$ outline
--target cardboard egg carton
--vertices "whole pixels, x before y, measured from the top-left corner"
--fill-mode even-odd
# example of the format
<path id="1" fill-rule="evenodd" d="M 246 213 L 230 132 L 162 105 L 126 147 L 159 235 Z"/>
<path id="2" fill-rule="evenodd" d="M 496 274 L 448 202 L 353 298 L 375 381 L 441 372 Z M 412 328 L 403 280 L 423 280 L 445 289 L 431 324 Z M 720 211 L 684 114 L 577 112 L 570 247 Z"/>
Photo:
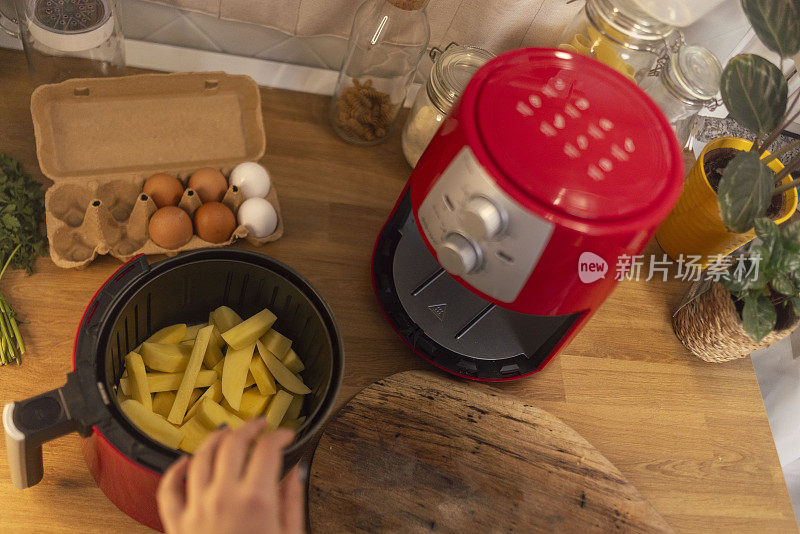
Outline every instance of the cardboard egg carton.
<path id="1" fill-rule="evenodd" d="M 243 238 L 256 245 L 276 240 L 283 235 L 283 221 L 274 182 L 267 197 L 278 213 L 278 226 L 272 234 L 263 238 L 252 237 L 244 226 L 238 226 L 225 243 L 210 243 L 195 235 L 184 245 L 176 249 L 162 248 L 149 239 L 147 227 L 150 217 L 156 210 L 154 201 L 142 192 L 143 182 L 152 174 L 163 172 L 174 174 L 186 185 L 192 172 L 202 167 L 217 167 L 227 178 L 235 165 L 244 161 L 258 161 L 266 150 L 259 89 L 250 77 L 211 72 L 206 73 L 149 74 L 118 78 L 76 79 L 37 88 L 32 97 L 31 105 L 39 163 L 43 173 L 55 182 L 45 193 L 46 224 L 51 257 L 56 265 L 67 268 L 85 266 L 100 254 L 108 254 L 125 261 L 139 254 L 176 254 L 181 251 L 226 245 Z M 202 203 L 196 193 L 187 187 L 179 204 L 191 217 Z M 236 186 L 229 186 L 223 201 L 235 214 L 244 198 Z"/>

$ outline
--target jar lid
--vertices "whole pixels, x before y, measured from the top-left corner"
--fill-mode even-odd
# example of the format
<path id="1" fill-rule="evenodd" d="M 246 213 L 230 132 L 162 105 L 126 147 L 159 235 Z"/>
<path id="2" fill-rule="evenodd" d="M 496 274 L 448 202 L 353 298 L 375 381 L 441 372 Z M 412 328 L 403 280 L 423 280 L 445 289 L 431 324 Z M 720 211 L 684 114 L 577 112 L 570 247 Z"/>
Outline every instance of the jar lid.
<path id="1" fill-rule="evenodd" d="M 435 59 L 430 75 L 430 82 L 427 86 L 428 95 L 431 101 L 444 114 L 448 113 L 476 71 L 490 60 L 495 57 L 492 53 L 477 47 L 452 44 Z"/>
<path id="2" fill-rule="evenodd" d="M 719 90 L 722 67 L 716 56 L 706 48 L 698 46 L 682 46 L 677 53 L 670 54 L 670 74 L 676 89 L 686 97 L 694 100 L 707 101 L 713 99 Z"/>
<path id="3" fill-rule="evenodd" d="M 559 215 L 579 224 L 613 223 L 635 228 L 658 217 L 663 218 L 677 199 L 682 183 L 683 165 L 681 153 L 671 126 L 657 106 L 646 94 L 627 78 L 595 60 L 563 50 L 525 49 L 505 54 L 487 64 L 473 79 L 464 94 L 461 104 L 473 109 L 481 164 L 498 169 L 493 174 L 510 195 L 527 200 L 552 216 Z"/>
<path id="4" fill-rule="evenodd" d="M 676 30 L 673 26 L 660 21 L 649 14 L 634 0 L 587 0 L 585 8 L 587 16 L 592 23 L 604 34 L 623 45 L 635 49 L 653 50 L 660 47 L 665 39 L 672 37 Z"/>

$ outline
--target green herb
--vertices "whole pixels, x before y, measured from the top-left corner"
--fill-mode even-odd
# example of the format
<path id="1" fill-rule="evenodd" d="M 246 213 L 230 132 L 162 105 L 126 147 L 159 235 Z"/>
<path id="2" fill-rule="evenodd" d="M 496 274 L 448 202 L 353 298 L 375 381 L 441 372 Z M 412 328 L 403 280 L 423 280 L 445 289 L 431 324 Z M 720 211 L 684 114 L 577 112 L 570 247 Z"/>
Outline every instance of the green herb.
<path id="1" fill-rule="evenodd" d="M 21 335 L 16 320 L 16 314 L 0 292 L 0 365 L 5 365 L 14 361 L 19 365 L 21 362 L 21 357 L 25 350 Z M 19 252 L 21 245 L 17 246 L 6 260 L 0 272 L 0 280 L 14 257 Z"/>
<path id="2" fill-rule="evenodd" d="M 11 268 L 25 269 L 28 273 L 32 272 L 35 258 L 47 253 L 47 241 L 41 230 L 44 218 L 43 201 L 43 193 L 40 185 L 24 173 L 19 162 L 0 152 L 0 262 L 10 261 Z"/>

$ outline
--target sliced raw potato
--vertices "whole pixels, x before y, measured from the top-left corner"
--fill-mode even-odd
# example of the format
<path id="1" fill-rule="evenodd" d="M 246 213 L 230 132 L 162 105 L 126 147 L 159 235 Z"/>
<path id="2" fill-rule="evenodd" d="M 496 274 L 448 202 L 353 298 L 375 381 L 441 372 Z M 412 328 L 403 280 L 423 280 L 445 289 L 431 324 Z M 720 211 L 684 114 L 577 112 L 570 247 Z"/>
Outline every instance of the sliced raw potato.
<path id="1" fill-rule="evenodd" d="M 237 350 L 254 343 L 270 329 L 277 319 L 277 318 L 269 309 L 265 309 L 245 320 L 222 334 L 222 338 L 233 348 Z"/>
<path id="2" fill-rule="evenodd" d="M 185 421 L 179 428 L 183 438 L 180 444 L 180 449 L 190 453 L 194 453 L 199 445 L 207 438 L 211 431 L 202 424 L 196 416 Z"/>
<path id="3" fill-rule="evenodd" d="M 155 392 L 176 390 L 180 387 L 185 373 L 165 373 L 155 372 L 153 373 L 147 373 L 147 381 L 151 392 Z M 194 387 L 197 388 L 207 387 L 213 384 L 218 378 L 216 373 L 212 370 L 201 370 L 197 375 Z"/>
<path id="4" fill-rule="evenodd" d="M 258 355 L 254 355 L 250 364 L 250 372 L 260 393 L 265 396 L 272 395 L 277 391 L 274 379 L 267 368 L 262 358 Z"/>
<path id="5" fill-rule="evenodd" d="M 118 390 L 122 392 L 123 395 L 130 397 L 130 383 L 127 377 L 127 371 L 119 381 L 119 386 Z"/>
<path id="6" fill-rule="evenodd" d="M 215 429 L 224 423 L 228 426 L 233 429 L 237 428 L 245 422 L 236 415 L 230 412 L 217 403 L 209 399 L 204 399 L 200 404 L 194 416 L 207 427 L 212 430 Z"/>
<path id="7" fill-rule="evenodd" d="M 211 344 L 215 345 L 220 348 L 225 347 L 226 343 L 221 334 L 218 328 L 215 326 L 212 332 L 211 339 Z M 209 326 L 213 326 L 211 323 Z"/>
<path id="8" fill-rule="evenodd" d="M 225 332 L 243 322 L 242 318 L 233 310 L 226 306 L 221 306 L 213 311 L 210 316 L 210 321 L 218 328 L 220 332 Z"/>
<path id="9" fill-rule="evenodd" d="M 168 417 L 167 420 L 174 424 L 180 424 L 183 420 L 189 405 L 190 398 L 203 362 L 204 356 L 212 335 L 213 326 L 208 326 L 203 328 L 199 331 L 182 380 L 176 394 L 176 398 Z"/>
<path id="10" fill-rule="evenodd" d="M 256 343 L 259 352 L 267 368 L 278 383 L 279 383 L 290 392 L 303 395 L 310 393 L 311 390 L 294 374 L 288 369 L 259 341 Z"/>
<path id="11" fill-rule="evenodd" d="M 125 415 L 130 419 L 132 423 L 149 436 L 155 440 L 169 447 L 177 448 L 183 439 L 183 435 L 180 430 L 168 422 L 161 416 L 154 413 L 139 402 L 133 399 L 128 399 L 121 403 L 120 407 Z"/>
<path id="12" fill-rule="evenodd" d="M 185 340 L 180 342 L 179 344 L 180 346 L 184 346 L 193 347 L 195 340 L 193 339 L 189 340 Z"/>
<path id="13" fill-rule="evenodd" d="M 218 362 L 212 368 L 219 378 L 221 379 L 223 370 L 224 363 L 224 359 Z"/>
<path id="14" fill-rule="evenodd" d="M 283 359 L 291 348 L 292 340 L 289 339 L 273 329 L 271 329 L 264 334 L 260 339 L 263 345 L 279 359 Z"/>
<path id="15" fill-rule="evenodd" d="M 149 369 L 166 372 L 176 372 L 185 370 L 193 347 L 181 345 L 145 342 L 142 345 L 140 353 L 145 364 Z"/>
<path id="16" fill-rule="evenodd" d="M 254 385 L 255 383 L 254 377 L 253 377 L 252 373 L 248 372 L 244 387 L 248 388 Z"/>
<path id="17" fill-rule="evenodd" d="M 221 347 L 212 340 L 209 344 L 204 357 L 204 364 L 206 368 L 211 369 L 221 361 L 223 360 L 223 356 Z"/>
<path id="18" fill-rule="evenodd" d="M 190 396 L 189 406 L 193 405 L 205 391 L 201 388 L 194 388 Z"/>
<path id="19" fill-rule="evenodd" d="M 286 419 L 295 419 L 299 418 L 301 413 L 304 401 L 303 396 L 299 395 L 293 395 L 293 398 L 289 406 L 285 415 Z"/>
<path id="20" fill-rule="evenodd" d="M 181 324 L 176 324 L 165 327 L 159 330 L 149 337 L 145 342 L 155 343 L 176 344 L 183 340 L 186 334 L 187 327 L 186 324 L 180 323 Z"/>
<path id="21" fill-rule="evenodd" d="M 259 416 L 263 414 L 270 400 L 271 396 L 266 396 L 262 395 L 256 390 L 245 390 L 242 395 L 240 407 L 237 413 L 238 416 L 246 420 Z"/>
<path id="22" fill-rule="evenodd" d="M 302 361 L 293 349 L 290 349 L 282 359 L 281 357 L 281 362 L 292 372 L 296 374 L 301 372 L 306 368 Z M 275 354 L 274 350 L 272 354 Z"/>
<path id="23" fill-rule="evenodd" d="M 147 380 L 147 376 L 145 366 L 142 357 L 135 352 L 131 352 L 125 356 L 126 368 L 129 372 L 130 392 L 130 396 L 135 400 L 142 404 L 145 408 L 152 411 L 152 406 L 151 391 Z"/>
<path id="24" fill-rule="evenodd" d="M 275 430 L 280 424 L 283 419 L 288 408 L 292 401 L 293 397 L 291 394 L 283 390 L 279 390 L 272 398 L 266 410 L 265 415 L 267 423 L 266 428 L 268 431 Z"/>
<path id="25" fill-rule="evenodd" d="M 255 348 L 254 344 L 237 350 L 229 349 L 223 361 L 224 362 L 222 376 L 222 389 L 223 395 L 230 405 L 235 411 L 239 411 L 242 396 L 249 369 L 249 365 L 252 359 Z"/>
<path id="26" fill-rule="evenodd" d="M 288 428 L 292 430 L 297 430 L 305 421 L 307 417 L 303 416 L 296 419 L 290 419 L 286 416 L 282 422 L 279 427 Z"/>
<path id="27" fill-rule="evenodd" d="M 215 402 L 219 403 L 222 398 L 221 380 L 217 380 L 210 386 L 204 392 L 191 406 L 187 412 L 184 420 L 187 420 L 194 416 L 195 413 L 200 404 L 204 399 L 209 398 Z"/>
<path id="28" fill-rule="evenodd" d="M 153 412 L 159 414 L 165 418 L 167 417 L 172 406 L 176 395 L 174 391 L 165 391 L 161 392 L 157 392 L 153 397 L 152 408 L 153 406 Z"/>
<path id="29" fill-rule="evenodd" d="M 119 388 L 116 393 L 116 397 L 117 403 L 121 405 L 121 403 L 129 398 L 128 396 L 124 394 L 121 388 Z"/>
<path id="30" fill-rule="evenodd" d="M 195 340 L 197 334 L 202 327 L 206 326 L 206 324 L 196 324 L 198 325 L 188 326 L 181 342 L 191 341 Z"/>

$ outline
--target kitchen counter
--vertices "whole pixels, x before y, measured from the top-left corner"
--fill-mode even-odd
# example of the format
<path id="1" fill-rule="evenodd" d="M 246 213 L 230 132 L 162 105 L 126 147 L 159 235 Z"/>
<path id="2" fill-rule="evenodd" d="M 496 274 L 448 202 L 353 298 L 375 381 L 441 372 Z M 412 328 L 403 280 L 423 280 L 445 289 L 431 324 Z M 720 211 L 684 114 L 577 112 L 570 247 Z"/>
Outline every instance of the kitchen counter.
<path id="1" fill-rule="evenodd" d="M 598 448 L 679 532 L 794 532 L 795 522 L 750 358 L 721 365 L 706 364 L 690 355 L 672 334 L 670 316 L 688 284 L 684 281 L 623 282 L 572 343 L 540 374 L 495 386 L 562 419 Z M 411 171 L 401 153 L 398 133 L 378 147 L 354 147 L 341 142 L 326 125 L 327 97 L 264 88 L 261 92 L 268 151 L 262 162 L 268 167 L 278 190 L 286 228 L 284 238 L 257 249 L 298 269 L 327 297 L 342 329 L 346 351 L 346 375 L 338 401 L 340 405 L 369 383 L 397 372 L 430 367 L 406 347 L 383 318 L 370 285 L 370 259 L 373 242 Z M 103 256 L 83 270 L 62 270 L 46 258 L 38 260 L 32 277 L 16 271 L 5 274 L 1 287 L 25 323 L 22 328 L 28 350 L 21 366 L 0 367 L 0 405 L 62 385 L 71 366 L 73 338 L 84 309 L 93 293 L 121 263 Z M 95 485 L 83 461 L 77 434 L 44 445 L 45 477 L 39 485 L 22 492 L 10 483 L 4 445 L 0 445 L 0 532 L 143 532 L 148 530 L 117 510 Z M 29 108 L 30 84 L 22 53 L 0 50 L 0 150 L 20 160 L 30 174 L 46 183 L 38 168 Z M 662 254 L 652 242 L 646 253 Z"/>

